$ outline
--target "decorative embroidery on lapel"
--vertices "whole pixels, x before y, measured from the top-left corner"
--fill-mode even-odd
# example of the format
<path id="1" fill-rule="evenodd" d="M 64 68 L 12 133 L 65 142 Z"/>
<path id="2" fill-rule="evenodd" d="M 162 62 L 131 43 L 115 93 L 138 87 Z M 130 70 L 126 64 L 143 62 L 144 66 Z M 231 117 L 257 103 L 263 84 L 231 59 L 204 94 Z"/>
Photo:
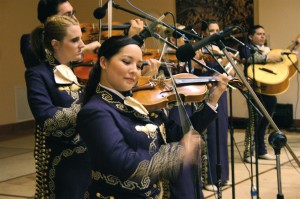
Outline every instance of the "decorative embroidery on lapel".
<path id="1" fill-rule="evenodd" d="M 123 112 L 132 114 L 133 115 L 138 118 L 146 119 L 147 118 L 149 119 L 148 115 L 145 115 L 140 113 L 131 107 L 127 106 L 120 101 L 119 99 L 115 99 L 113 95 L 111 93 L 104 89 L 99 85 L 98 85 L 96 89 L 96 93 L 100 94 L 101 99 L 102 99 L 107 102 L 107 103 L 112 104 L 119 110 Z"/>

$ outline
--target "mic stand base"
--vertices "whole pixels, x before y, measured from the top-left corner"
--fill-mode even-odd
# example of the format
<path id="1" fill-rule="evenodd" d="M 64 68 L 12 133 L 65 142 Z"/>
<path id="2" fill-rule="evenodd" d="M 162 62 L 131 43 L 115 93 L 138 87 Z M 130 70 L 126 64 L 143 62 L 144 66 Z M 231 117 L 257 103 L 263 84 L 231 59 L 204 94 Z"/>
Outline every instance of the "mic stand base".
<path id="1" fill-rule="evenodd" d="M 280 155 L 280 151 L 282 147 L 284 147 L 287 141 L 286 135 L 279 131 L 278 131 L 270 134 L 268 138 L 269 144 L 273 147 L 276 157 L 276 162 L 277 178 L 277 182 L 278 190 L 277 199 L 283 199 L 284 197 L 282 193 L 281 175 Z"/>

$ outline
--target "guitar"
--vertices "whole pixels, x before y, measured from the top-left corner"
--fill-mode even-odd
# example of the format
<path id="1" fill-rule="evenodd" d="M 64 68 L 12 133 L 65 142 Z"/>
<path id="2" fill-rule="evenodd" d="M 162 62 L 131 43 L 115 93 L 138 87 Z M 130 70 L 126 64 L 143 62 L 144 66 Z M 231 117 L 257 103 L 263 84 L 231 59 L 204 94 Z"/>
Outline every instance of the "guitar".
<path id="1" fill-rule="evenodd" d="M 284 93 L 288 89 L 291 78 L 295 75 L 296 71 L 295 67 L 298 63 L 297 57 L 295 54 L 283 55 L 280 53 L 285 51 L 281 49 L 275 49 L 268 52 L 283 56 L 282 57 L 282 61 L 275 63 L 268 63 L 263 65 L 261 64 L 254 64 L 254 75 L 253 74 L 253 65 L 250 65 L 247 70 L 248 77 L 250 78 L 250 83 L 253 82 L 253 76 L 255 75 L 255 81 L 256 83 L 254 87 L 256 92 L 267 95 L 276 95 Z"/>

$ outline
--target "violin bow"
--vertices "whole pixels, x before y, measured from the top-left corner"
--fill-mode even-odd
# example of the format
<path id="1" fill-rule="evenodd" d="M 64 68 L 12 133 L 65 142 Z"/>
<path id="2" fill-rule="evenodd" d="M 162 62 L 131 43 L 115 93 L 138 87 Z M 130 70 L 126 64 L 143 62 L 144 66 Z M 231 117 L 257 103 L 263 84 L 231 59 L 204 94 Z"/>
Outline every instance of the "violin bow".
<path id="1" fill-rule="evenodd" d="M 100 42 L 101 41 L 102 29 L 102 19 L 101 17 L 98 21 L 99 32 L 98 33 L 98 41 Z M 98 7 L 102 7 L 103 6 L 102 1 L 103 0 L 99 0 L 98 5 Z"/>
<path id="2" fill-rule="evenodd" d="M 178 107 L 180 122 L 182 127 L 183 135 L 184 135 L 190 131 L 194 131 L 197 132 L 194 128 L 187 112 L 184 106 L 184 104 L 178 92 L 176 85 L 175 80 L 172 74 L 170 67 L 167 67 L 167 69 L 169 73 L 171 79 L 175 94 L 176 94 L 176 99 L 178 103 Z M 199 166 L 199 158 L 201 155 L 201 145 L 200 147 L 201 142 L 199 140 L 199 144 L 198 153 L 195 157 L 193 167 L 195 173 L 194 178 L 195 194 L 196 199 L 200 199 L 200 172 L 201 168 Z"/>
<path id="3" fill-rule="evenodd" d="M 108 5 L 107 9 L 108 13 L 108 37 L 109 39 L 112 35 L 112 0 L 108 0 Z"/>

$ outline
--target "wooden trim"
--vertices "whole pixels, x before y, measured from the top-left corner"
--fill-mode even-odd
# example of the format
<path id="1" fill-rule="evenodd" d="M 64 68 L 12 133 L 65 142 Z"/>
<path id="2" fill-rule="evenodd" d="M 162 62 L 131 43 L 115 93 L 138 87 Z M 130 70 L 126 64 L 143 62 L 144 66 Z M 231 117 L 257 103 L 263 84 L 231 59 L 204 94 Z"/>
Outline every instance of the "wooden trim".
<path id="1" fill-rule="evenodd" d="M 34 134 L 35 123 L 34 120 L 29 120 L 31 121 L 27 121 L 16 123 L 0 125 L 0 141 L 13 138 L 24 135 L 33 134 Z"/>
<path id="2" fill-rule="evenodd" d="M 248 122 L 248 118 L 243 118 L 233 117 L 233 122 L 234 128 L 246 128 L 247 122 Z M 294 118 L 293 123 L 291 126 L 291 128 L 300 128 L 300 119 L 295 119 Z"/>
<path id="3" fill-rule="evenodd" d="M 10 124 L 0 125 L 0 140 L 2 141 L 8 139 L 14 138 L 20 136 L 28 135 L 30 134 L 34 134 L 35 123 L 34 120 L 29 120 L 31 121 L 27 121 L 18 123 L 14 123 Z M 233 124 L 234 128 L 241 129 L 242 129 L 246 128 L 248 120 L 248 118 L 242 118 L 234 117 L 233 120 Z M 300 127 L 300 119 L 296 119 L 298 120 L 294 120 L 292 125 L 291 128 L 294 129 L 294 128 L 299 129 Z"/>
<path id="4" fill-rule="evenodd" d="M 295 127 L 296 127 L 300 128 L 300 119 L 296 120 L 294 119 L 292 126 Z"/>

